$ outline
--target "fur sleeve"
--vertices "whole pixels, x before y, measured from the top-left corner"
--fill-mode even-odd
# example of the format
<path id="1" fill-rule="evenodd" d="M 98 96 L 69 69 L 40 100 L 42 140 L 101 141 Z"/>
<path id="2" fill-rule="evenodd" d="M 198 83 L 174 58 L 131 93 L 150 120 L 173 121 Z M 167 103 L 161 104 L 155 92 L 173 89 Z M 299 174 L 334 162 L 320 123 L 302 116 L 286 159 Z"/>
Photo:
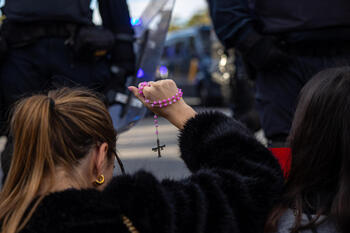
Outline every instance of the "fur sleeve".
<path id="1" fill-rule="evenodd" d="M 218 112 L 205 112 L 197 115 L 187 122 L 179 137 L 179 144 L 182 158 L 191 171 L 195 172 L 203 168 L 217 168 L 234 170 L 245 175 L 252 175 L 257 172 L 268 170 L 272 170 L 277 174 L 281 171 L 280 167 L 277 161 L 268 149 L 255 139 L 255 138 L 241 123 Z"/>
<path id="2" fill-rule="evenodd" d="M 121 213 L 129 218 L 138 231 L 144 233 L 194 232 L 203 233 L 226 233 L 230 232 L 237 233 L 256 233 L 263 232 L 265 220 L 274 202 L 279 196 L 282 184 L 268 178 L 270 177 L 253 178 L 242 176 L 234 171 L 222 169 L 201 169 L 188 178 L 178 181 L 167 179 L 160 182 L 151 174 L 141 171 L 133 175 L 125 175 L 114 178 L 104 191 L 103 200 L 111 206 L 117 205 L 120 209 Z"/>
<path id="3" fill-rule="evenodd" d="M 242 125 L 233 119 L 219 113 L 210 112 L 198 115 L 187 122 L 180 135 L 179 141 L 180 145 L 181 155 L 189 169 L 196 175 L 204 170 L 208 169 L 219 177 L 221 190 L 224 193 L 237 221 L 238 227 L 243 232 L 253 232 L 263 228 L 267 215 L 274 204 L 278 201 L 283 189 L 283 175 L 279 164 L 275 158 L 267 148 L 257 141 L 253 135 Z"/>
<path id="4" fill-rule="evenodd" d="M 120 176 L 113 179 L 111 183 L 105 190 L 107 200 L 118 200 L 122 213 L 130 217 L 139 232 L 147 233 L 156 232 L 160 233 L 173 232 L 225 233 L 230 232 L 238 233 L 242 232 L 249 233 L 263 232 L 264 223 L 270 210 L 278 199 L 283 187 L 283 178 L 281 170 L 277 161 L 267 149 L 262 145 L 238 122 L 219 113 L 203 113 L 188 121 L 179 138 L 182 158 L 193 173 L 190 177 L 179 181 L 167 180 L 159 181 L 152 175 L 146 172 L 139 172 L 133 175 Z"/>

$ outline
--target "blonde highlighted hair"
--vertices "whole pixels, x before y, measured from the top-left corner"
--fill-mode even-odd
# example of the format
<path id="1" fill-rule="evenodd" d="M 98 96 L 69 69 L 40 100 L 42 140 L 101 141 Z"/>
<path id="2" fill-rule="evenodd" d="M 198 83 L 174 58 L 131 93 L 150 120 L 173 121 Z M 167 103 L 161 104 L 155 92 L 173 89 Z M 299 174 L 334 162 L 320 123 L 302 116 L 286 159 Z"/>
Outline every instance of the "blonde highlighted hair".
<path id="1" fill-rule="evenodd" d="M 49 181 L 53 185 L 55 169 L 58 166 L 64 167 L 67 171 L 72 171 L 74 166 L 78 165 L 80 159 L 84 158 L 94 146 L 100 143 L 107 142 L 109 150 L 108 157 L 112 158 L 116 142 L 116 135 L 111 118 L 104 104 L 95 93 L 84 89 L 63 88 L 51 91 L 46 95 L 37 95 L 21 100 L 16 104 L 11 121 L 11 132 L 14 142 L 14 150 L 10 170 L 0 195 L 0 222 L 2 226 L 1 233 L 16 233 L 24 228 L 43 198 L 45 193 L 49 192 L 50 188 L 45 186 L 46 191 L 41 188 L 44 179 Z"/>

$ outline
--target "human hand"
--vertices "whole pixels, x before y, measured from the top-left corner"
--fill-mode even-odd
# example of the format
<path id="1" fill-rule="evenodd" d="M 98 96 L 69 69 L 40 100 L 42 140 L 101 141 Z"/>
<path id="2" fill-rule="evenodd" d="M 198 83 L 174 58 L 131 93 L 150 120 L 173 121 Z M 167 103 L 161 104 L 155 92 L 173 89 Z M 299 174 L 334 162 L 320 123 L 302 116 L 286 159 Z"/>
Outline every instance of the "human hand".
<path id="1" fill-rule="evenodd" d="M 170 104 L 163 105 L 159 108 L 159 104 L 152 106 L 152 103 L 161 101 L 165 99 L 166 100 L 176 97 L 176 93 L 179 93 L 176 83 L 172 80 L 163 80 L 155 82 L 149 82 L 143 89 L 141 94 L 139 88 L 132 86 L 128 88 L 146 107 L 156 114 L 165 118 L 181 130 L 188 119 L 194 117 L 197 113 L 189 106 L 188 106 L 182 98 L 179 99 Z M 139 87 L 142 85 L 140 83 Z"/>

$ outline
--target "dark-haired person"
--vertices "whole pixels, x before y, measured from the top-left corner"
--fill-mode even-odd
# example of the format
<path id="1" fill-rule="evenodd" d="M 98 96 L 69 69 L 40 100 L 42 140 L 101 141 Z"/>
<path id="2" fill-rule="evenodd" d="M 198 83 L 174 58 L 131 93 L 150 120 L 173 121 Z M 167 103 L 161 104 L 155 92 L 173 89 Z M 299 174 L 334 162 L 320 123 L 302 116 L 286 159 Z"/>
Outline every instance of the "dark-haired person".
<path id="1" fill-rule="evenodd" d="M 14 153 L 9 173 L 0 196 L 0 220 L 2 224 L 1 233 L 33 232 L 38 233 L 102 232 L 179 233 L 197 232 L 218 233 L 262 232 L 268 213 L 281 195 L 283 183 L 283 177 L 278 163 L 268 150 L 262 145 L 238 122 L 219 113 L 197 113 L 181 99 L 164 108 L 152 108 L 134 86 L 129 89 L 157 114 L 164 117 L 180 129 L 179 143 L 182 158 L 192 173 L 191 177 L 178 181 L 169 179 L 158 181 L 152 174 L 142 171 L 132 175 L 122 175 L 112 178 L 116 143 L 116 134 L 109 114 L 103 103 L 90 91 L 63 89 L 49 92 L 48 95 L 37 95 L 21 100 L 16 106 L 12 117 L 11 128 L 14 139 Z M 144 97 L 151 101 L 162 100 L 178 92 L 176 84 L 169 79 L 147 85 L 143 90 Z"/>
<path id="2" fill-rule="evenodd" d="M 300 98 L 294 118 L 290 138 L 291 156 L 291 166 L 281 203 L 274 208 L 266 225 L 265 233 L 300 233 L 304 232 L 321 233 L 350 233 L 349 211 L 350 207 L 350 120 L 350 67 L 329 69 L 319 73 L 302 89 Z"/>

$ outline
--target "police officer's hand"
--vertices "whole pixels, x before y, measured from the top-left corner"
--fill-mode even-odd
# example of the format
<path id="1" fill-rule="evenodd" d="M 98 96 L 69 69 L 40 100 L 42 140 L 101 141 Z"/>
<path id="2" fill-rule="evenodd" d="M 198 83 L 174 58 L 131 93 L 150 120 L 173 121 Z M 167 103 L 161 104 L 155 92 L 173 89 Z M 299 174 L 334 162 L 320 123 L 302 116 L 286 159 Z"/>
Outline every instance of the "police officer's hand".
<path id="1" fill-rule="evenodd" d="M 244 59 L 257 70 L 265 70 L 277 68 L 280 68 L 291 62 L 291 58 L 280 48 L 280 45 L 278 40 L 271 36 L 259 36 L 259 38 L 252 43 L 249 47 L 247 45 L 242 52 Z"/>

